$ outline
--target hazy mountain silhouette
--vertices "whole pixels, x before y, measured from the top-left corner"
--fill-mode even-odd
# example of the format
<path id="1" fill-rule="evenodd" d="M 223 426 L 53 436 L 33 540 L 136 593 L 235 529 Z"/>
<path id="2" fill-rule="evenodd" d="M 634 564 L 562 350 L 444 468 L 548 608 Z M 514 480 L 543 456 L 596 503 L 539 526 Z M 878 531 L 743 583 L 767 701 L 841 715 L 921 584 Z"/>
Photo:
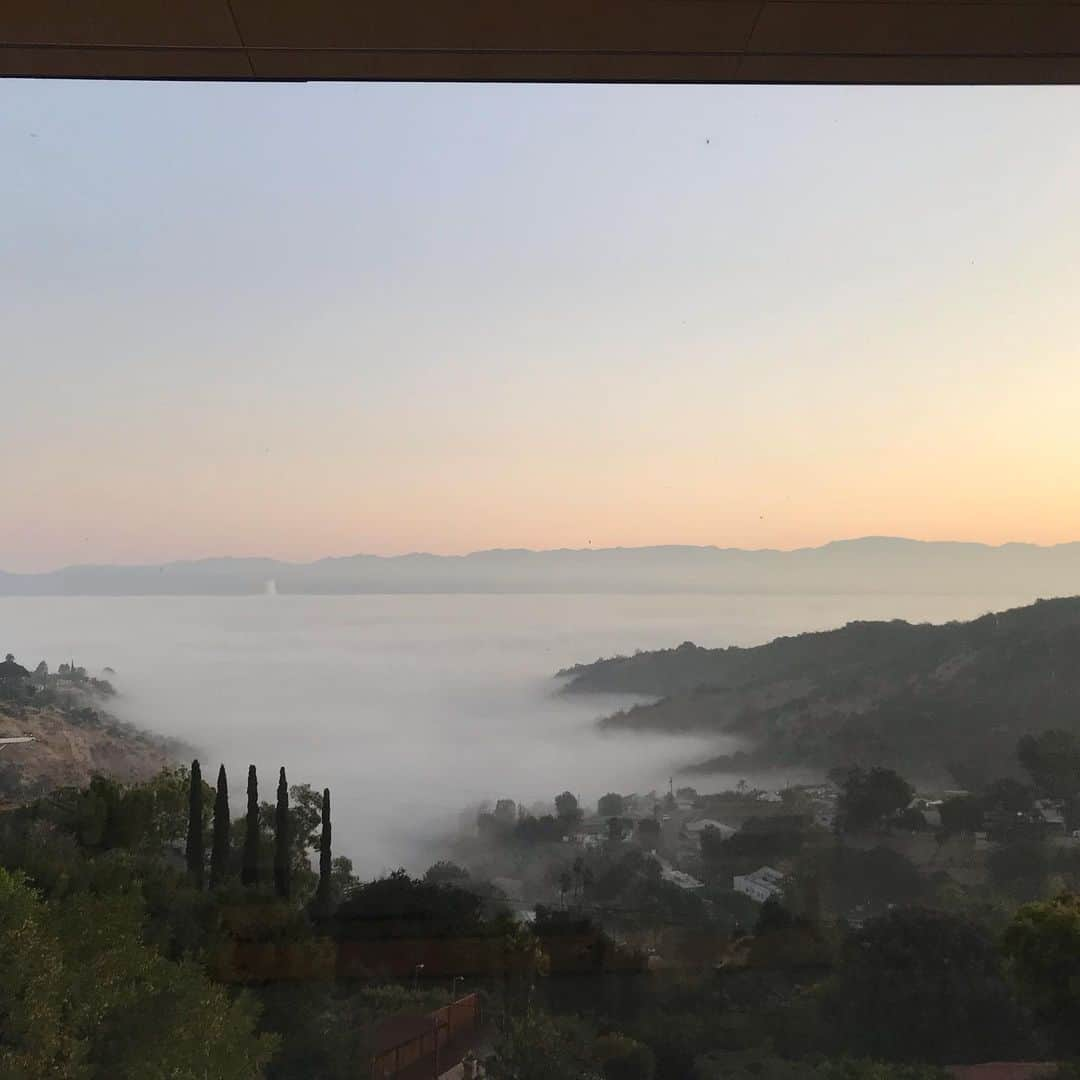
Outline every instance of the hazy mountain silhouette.
<path id="1" fill-rule="evenodd" d="M 0 573 L 0 595 L 239 595 L 264 593 L 271 578 L 280 594 L 515 592 L 717 592 L 830 593 L 845 592 L 966 593 L 1031 591 L 1033 595 L 1071 594 L 1080 590 L 1080 542 L 1045 547 L 1031 544 L 988 545 L 956 542 L 925 542 L 899 538 L 867 537 L 788 551 L 685 546 L 551 550 L 499 549 L 452 557 L 420 553 L 389 557 L 356 555 L 296 564 L 263 558 L 220 558 L 149 565 L 82 565 L 39 574 Z"/>

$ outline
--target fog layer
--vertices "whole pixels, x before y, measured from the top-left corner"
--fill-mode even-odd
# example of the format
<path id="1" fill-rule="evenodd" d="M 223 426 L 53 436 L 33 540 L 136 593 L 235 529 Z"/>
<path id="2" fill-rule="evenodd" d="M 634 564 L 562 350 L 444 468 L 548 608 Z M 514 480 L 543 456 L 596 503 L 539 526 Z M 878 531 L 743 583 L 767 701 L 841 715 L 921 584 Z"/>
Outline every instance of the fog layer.
<path id="1" fill-rule="evenodd" d="M 511 798 L 530 803 L 569 788 L 588 803 L 610 790 L 626 793 L 664 787 L 681 765 L 732 748 L 695 738 L 598 733 L 591 721 L 632 702 L 624 696 L 563 696 L 552 674 L 561 667 L 603 656 L 674 645 L 688 639 L 707 646 L 758 644 L 783 634 L 833 627 L 855 618 L 960 619 L 1030 600 L 1031 596 L 804 596 L 378 595 L 343 597 L 267 596 L 254 597 L 0 598 L 0 651 L 10 650 L 31 667 L 44 657 L 52 666 L 71 659 L 93 671 L 112 665 L 122 697 L 114 711 L 145 727 L 199 746 L 204 774 L 213 776 L 220 761 L 228 768 L 234 814 L 241 810 L 247 764 L 258 765 L 264 799 L 271 799 L 278 766 L 285 764 L 291 782 L 333 789 L 336 851 L 353 857 L 362 876 L 399 865 L 416 867 L 431 855 L 430 838 L 456 827 L 462 808 L 486 799 Z M 709 789 L 738 778 L 716 777 Z"/>

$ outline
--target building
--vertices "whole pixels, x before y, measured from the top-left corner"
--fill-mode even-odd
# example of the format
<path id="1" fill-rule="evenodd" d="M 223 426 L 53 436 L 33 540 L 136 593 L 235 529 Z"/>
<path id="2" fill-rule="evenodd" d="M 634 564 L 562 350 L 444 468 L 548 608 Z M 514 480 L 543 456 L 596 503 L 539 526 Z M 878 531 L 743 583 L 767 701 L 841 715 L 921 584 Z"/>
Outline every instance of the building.
<path id="1" fill-rule="evenodd" d="M 1041 799 L 1034 802 L 1035 810 L 1048 832 L 1062 834 L 1066 833 L 1066 824 L 1064 814 L 1064 804 L 1059 800 Z"/>
<path id="2" fill-rule="evenodd" d="M 762 903 L 781 894 L 784 875 L 773 867 L 764 866 L 746 875 L 736 875 L 733 880 L 733 889 L 747 896 L 758 903 Z"/>
<path id="3" fill-rule="evenodd" d="M 704 888 L 704 883 L 696 879 L 691 875 L 672 867 L 662 866 L 661 871 L 662 880 L 688 891 Z"/>
<path id="4" fill-rule="evenodd" d="M 677 869 L 654 853 L 650 856 L 660 867 L 661 880 L 688 891 L 704 888 L 704 883 L 698 880 L 691 875 Z"/>

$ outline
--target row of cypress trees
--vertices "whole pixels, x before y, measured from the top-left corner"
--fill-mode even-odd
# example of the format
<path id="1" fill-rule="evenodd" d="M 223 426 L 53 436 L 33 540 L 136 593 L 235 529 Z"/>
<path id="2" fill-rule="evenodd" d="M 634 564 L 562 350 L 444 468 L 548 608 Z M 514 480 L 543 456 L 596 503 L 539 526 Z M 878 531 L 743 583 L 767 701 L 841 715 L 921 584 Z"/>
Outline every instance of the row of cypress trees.
<path id="1" fill-rule="evenodd" d="M 209 884 L 211 888 L 221 885 L 227 879 L 231 845 L 231 825 L 227 778 L 223 764 L 219 768 L 214 806 Z M 275 891 L 280 898 L 288 899 L 291 889 L 291 870 L 289 824 L 289 796 L 285 770 L 282 766 L 279 775 L 274 823 L 274 845 L 273 874 Z M 192 764 L 190 776 L 188 829 L 185 854 L 188 872 L 195 885 L 202 889 L 204 876 L 203 789 L 200 762 L 196 759 Z M 241 883 L 246 886 L 256 886 L 260 883 L 259 846 L 260 839 L 257 767 L 248 765 L 246 826 L 241 866 Z M 329 789 L 324 789 L 322 800 L 319 872 L 315 903 L 325 911 L 330 902 L 332 862 L 331 846 L 330 797 Z"/>

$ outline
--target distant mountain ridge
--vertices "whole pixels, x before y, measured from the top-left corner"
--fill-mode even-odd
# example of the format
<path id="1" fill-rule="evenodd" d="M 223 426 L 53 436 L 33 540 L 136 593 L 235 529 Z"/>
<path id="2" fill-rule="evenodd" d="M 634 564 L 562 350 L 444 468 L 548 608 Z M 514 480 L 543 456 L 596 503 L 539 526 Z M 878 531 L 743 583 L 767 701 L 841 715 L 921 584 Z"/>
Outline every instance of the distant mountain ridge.
<path id="1" fill-rule="evenodd" d="M 886 537 L 866 537 L 793 550 L 728 548 L 675 545 L 629 548 L 531 550 L 497 549 L 456 556 L 419 553 L 396 556 L 352 555 L 296 564 L 267 558 L 219 558 L 148 565 L 80 565 L 37 574 L 0 573 L 0 595 L 261 595 L 272 579 L 279 594 L 432 593 L 651 593 L 674 592 L 754 593 L 974 593 L 1030 590 L 1033 596 L 1080 593 L 1080 541 L 1050 546 L 1015 543 L 993 546 L 976 543 L 925 541 Z"/>

